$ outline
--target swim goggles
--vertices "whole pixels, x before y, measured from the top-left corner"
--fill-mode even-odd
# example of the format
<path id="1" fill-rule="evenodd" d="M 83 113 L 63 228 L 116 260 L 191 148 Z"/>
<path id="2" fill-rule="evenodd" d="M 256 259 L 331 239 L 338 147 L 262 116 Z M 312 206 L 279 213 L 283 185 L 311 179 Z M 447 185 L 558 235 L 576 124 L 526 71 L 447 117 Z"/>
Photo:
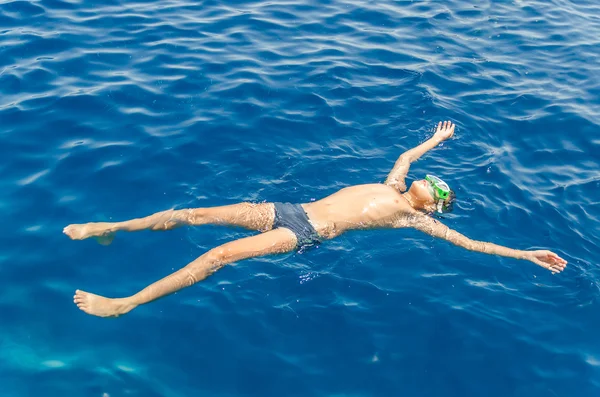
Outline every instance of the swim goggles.
<path id="1" fill-rule="evenodd" d="M 437 205 L 439 213 L 445 199 L 448 198 L 450 191 L 448 184 L 439 178 L 435 176 L 431 175 L 426 175 L 425 179 L 428 183 L 428 187 L 432 196 L 435 200 L 439 200 L 438 201 Z"/>

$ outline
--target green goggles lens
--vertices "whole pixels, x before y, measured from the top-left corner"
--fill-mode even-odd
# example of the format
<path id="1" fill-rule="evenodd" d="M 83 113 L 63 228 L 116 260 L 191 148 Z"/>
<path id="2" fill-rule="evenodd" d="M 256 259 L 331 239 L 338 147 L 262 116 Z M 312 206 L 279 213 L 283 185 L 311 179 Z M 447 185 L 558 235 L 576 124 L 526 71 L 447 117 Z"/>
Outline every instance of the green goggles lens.
<path id="1" fill-rule="evenodd" d="M 447 183 L 446 183 L 439 178 L 435 176 L 431 175 L 426 175 L 425 181 L 429 182 L 430 188 L 432 190 L 433 196 L 436 199 L 445 200 L 448 196 L 450 192 L 450 189 Z"/>

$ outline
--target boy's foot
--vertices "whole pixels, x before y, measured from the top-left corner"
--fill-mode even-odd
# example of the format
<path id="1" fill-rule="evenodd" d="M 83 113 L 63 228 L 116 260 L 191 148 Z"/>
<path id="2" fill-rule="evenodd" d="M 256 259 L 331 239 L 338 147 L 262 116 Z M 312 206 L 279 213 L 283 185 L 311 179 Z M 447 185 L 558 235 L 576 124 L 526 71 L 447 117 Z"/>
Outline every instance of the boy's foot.
<path id="1" fill-rule="evenodd" d="M 91 237 L 96 237 L 98 242 L 103 245 L 107 245 L 111 243 L 114 238 L 114 233 L 109 232 L 112 225 L 113 224 L 101 222 L 102 223 L 73 224 L 69 225 L 63 229 L 63 232 L 73 240 L 82 240 Z"/>
<path id="2" fill-rule="evenodd" d="M 74 297 L 74 301 L 79 309 L 89 314 L 101 317 L 116 317 L 120 315 L 125 314 L 137 306 L 133 304 L 126 298 L 124 299 L 113 299 L 104 297 L 83 291 L 77 289 Z"/>

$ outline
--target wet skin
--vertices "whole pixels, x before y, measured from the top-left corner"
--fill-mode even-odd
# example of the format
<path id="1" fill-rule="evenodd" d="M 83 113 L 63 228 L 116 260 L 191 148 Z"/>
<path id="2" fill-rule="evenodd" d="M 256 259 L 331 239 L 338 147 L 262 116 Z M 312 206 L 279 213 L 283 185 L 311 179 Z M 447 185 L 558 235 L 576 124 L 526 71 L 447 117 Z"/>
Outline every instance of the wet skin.
<path id="1" fill-rule="evenodd" d="M 118 316 L 127 313 L 136 307 L 177 291 L 204 279 L 227 264 L 249 258 L 292 251 L 298 246 L 296 236 L 288 228 L 273 229 L 274 207 L 273 203 L 240 203 L 227 206 L 164 211 L 142 218 L 122 222 L 75 224 L 65 227 L 64 233 L 74 240 L 81 240 L 94 236 L 101 244 L 110 244 L 117 231 L 167 230 L 184 225 L 200 225 L 211 224 L 240 227 L 261 232 L 256 235 L 233 241 L 212 249 L 181 269 L 147 287 L 135 294 L 124 298 L 108 298 L 78 290 L 75 294 L 74 301 L 80 309 L 89 314 L 104 317 Z M 414 228 L 435 237 L 443 239 L 469 250 L 530 261 L 554 273 L 559 273 L 565 269 L 567 262 L 554 253 L 546 250 L 524 251 L 501 246 L 487 242 L 473 240 L 449 228 L 426 214 L 434 211 L 436 203 L 426 180 L 414 181 L 406 191 L 405 179 L 411 164 L 442 141 L 453 137 L 455 125 L 449 122 L 439 123 L 433 138 L 404 153 L 399 157 L 384 184 L 369 184 L 346 187 L 320 200 L 302 205 L 317 233 L 324 239 L 332 239 L 350 230 L 381 228 Z"/>

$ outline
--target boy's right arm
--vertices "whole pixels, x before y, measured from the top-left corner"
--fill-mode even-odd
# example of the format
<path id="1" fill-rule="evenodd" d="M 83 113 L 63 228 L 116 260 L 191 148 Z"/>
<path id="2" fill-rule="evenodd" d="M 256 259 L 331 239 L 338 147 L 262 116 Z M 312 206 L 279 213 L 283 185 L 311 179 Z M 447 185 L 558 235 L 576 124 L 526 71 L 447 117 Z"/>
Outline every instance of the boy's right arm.
<path id="1" fill-rule="evenodd" d="M 443 141 L 453 136 L 455 128 L 455 125 L 448 121 L 443 122 L 439 122 L 437 129 L 433 137 L 418 146 L 403 153 L 396 162 L 392 170 L 389 174 L 385 182 L 386 185 L 389 185 L 402 192 L 406 190 L 405 178 L 409 170 L 411 163 L 419 159 L 424 154 L 435 147 Z"/>

